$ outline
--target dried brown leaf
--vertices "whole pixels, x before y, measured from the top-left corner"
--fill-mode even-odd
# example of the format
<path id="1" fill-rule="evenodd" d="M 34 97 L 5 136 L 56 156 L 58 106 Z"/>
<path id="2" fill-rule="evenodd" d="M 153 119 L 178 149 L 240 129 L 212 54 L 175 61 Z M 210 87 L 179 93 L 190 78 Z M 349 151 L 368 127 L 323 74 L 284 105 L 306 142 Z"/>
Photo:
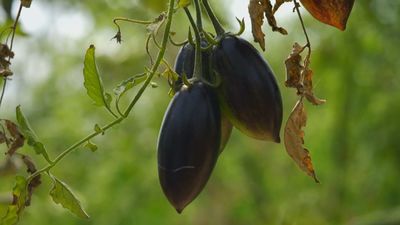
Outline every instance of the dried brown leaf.
<path id="1" fill-rule="evenodd" d="M 313 72 L 311 69 L 307 68 L 305 68 L 302 73 L 302 77 L 304 78 L 303 84 L 304 92 L 303 90 L 304 95 L 308 101 L 315 105 L 320 105 L 325 103 L 326 101 L 327 100 L 317 98 L 314 94 L 313 91 L 313 85 L 312 80 Z"/>
<path id="2" fill-rule="evenodd" d="M 273 13 L 275 14 L 277 10 L 278 10 L 280 6 L 286 2 L 290 2 L 293 0 L 276 0 L 275 3 L 274 7 L 273 8 Z"/>
<path id="3" fill-rule="evenodd" d="M 331 25 L 341 30 L 345 30 L 348 18 L 349 18 L 354 2 L 354 0 L 323 0 L 325 1 L 317 0 L 299 0 L 303 5 L 310 13 L 314 17 L 321 22 L 327 24 Z"/>
<path id="4" fill-rule="evenodd" d="M 24 145 L 25 138 L 24 137 L 16 124 L 9 120 L 4 120 L 8 133 L 9 131 L 10 138 L 7 138 L 7 135 L 6 138 L 7 139 L 8 139 L 10 143 L 9 148 L 7 152 L 8 155 L 11 156 L 20 148 Z"/>
<path id="5" fill-rule="evenodd" d="M 40 174 L 36 176 L 29 182 L 27 187 L 28 193 L 27 193 L 25 205 L 28 206 L 30 205 L 31 201 L 31 199 L 34 189 L 38 187 L 41 183 L 41 176 Z M 35 165 L 32 159 L 29 157 L 25 155 L 22 155 L 22 160 L 25 165 L 27 168 L 27 172 L 31 174 L 35 173 L 37 170 Z"/>
<path id="6" fill-rule="evenodd" d="M 259 43 L 261 48 L 265 51 L 265 35 L 262 30 L 263 20 L 264 18 L 265 4 L 262 4 L 267 1 L 265 0 L 250 0 L 248 8 L 251 20 L 252 26 L 252 31 L 254 39 L 255 42 Z"/>
<path id="7" fill-rule="evenodd" d="M 286 70 L 286 74 L 287 74 L 285 83 L 286 87 L 290 87 L 297 88 L 301 85 L 301 74 L 304 68 L 301 64 L 302 58 L 300 54 L 302 52 L 303 48 L 296 42 L 293 46 L 292 52 L 289 56 L 285 61 Z"/>
<path id="8" fill-rule="evenodd" d="M 316 182 L 319 183 L 314 170 L 309 152 L 304 146 L 304 131 L 301 129 L 306 126 L 307 118 L 306 112 L 301 98 L 297 103 L 295 107 L 290 115 L 285 127 L 284 137 L 284 141 L 287 152 L 289 155 L 296 163 L 300 168 L 310 176 L 313 177 Z"/>
<path id="9" fill-rule="evenodd" d="M 10 67 L 10 63 L 9 59 L 14 57 L 14 54 L 6 44 L 0 44 L 0 76 L 3 77 L 7 77 L 12 75 L 14 73 L 10 70 L 9 65 Z"/>
<path id="10" fill-rule="evenodd" d="M 267 19 L 269 24 L 271 27 L 273 31 L 277 31 L 285 35 L 289 33 L 283 28 L 277 26 L 276 20 L 274 16 L 273 8 L 271 3 L 270 0 L 250 0 L 248 8 L 252 24 L 252 31 L 254 39 L 255 42 L 259 43 L 261 48 L 265 51 L 265 35 L 262 30 L 262 26 L 264 22 L 264 14 Z M 285 0 L 288 1 L 290 0 Z"/>
<path id="11" fill-rule="evenodd" d="M 269 1 L 265 1 L 266 6 L 265 9 L 265 15 L 267 19 L 269 24 L 274 32 L 276 31 L 284 35 L 287 35 L 288 33 L 284 28 L 280 27 L 277 26 L 277 24 L 276 20 L 274 16 L 273 8 L 271 2 L 268 0 Z"/>

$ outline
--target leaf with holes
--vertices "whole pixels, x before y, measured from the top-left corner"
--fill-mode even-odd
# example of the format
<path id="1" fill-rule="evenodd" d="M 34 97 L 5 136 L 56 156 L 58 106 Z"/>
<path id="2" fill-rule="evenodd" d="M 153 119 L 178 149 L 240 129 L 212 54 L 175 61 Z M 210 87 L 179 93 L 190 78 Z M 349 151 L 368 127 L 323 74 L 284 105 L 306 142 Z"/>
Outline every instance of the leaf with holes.
<path id="1" fill-rule="evenodd" d="M 303 104 L 302 99 L 297 102 L 295 107 L 290 115 L 285 128 L 284 135 L 284 141 L 287 152 L 290 156 L 302 170 L 306 172 L 309 176 L 313 177 L 317 183 L 319 183 L 314 170 L 309 152 L 304 146 L 304 131 L 301 129 L 306 126 L 307 118 L 306 112 Z"/>
<path id="2" fill-rule="evenodd" d="M 331 25 L 341 30 L 345 30 L 346 28 L 347 21 L 350 15 L 352 8 L 354 4 L 354 0 L 323 0 L 325 1 L 317 0 L 300 0 L 300 1 L 310 14 L 318 20 L 323 23 Z"/>
<path id="3" fill-rule="evenodd" d="M 55 177 L 51 176 L 53 180 L 53 185 L 54 185 L 50 192 L 50 194 L 53 200 L 56 204 L 60 204 L 65 208 L 69 210 L 77 216 L 81 218 L 88 219 L 89 217 L 82 207 L 80 202 L 65 183 L 59 180 Z"/>

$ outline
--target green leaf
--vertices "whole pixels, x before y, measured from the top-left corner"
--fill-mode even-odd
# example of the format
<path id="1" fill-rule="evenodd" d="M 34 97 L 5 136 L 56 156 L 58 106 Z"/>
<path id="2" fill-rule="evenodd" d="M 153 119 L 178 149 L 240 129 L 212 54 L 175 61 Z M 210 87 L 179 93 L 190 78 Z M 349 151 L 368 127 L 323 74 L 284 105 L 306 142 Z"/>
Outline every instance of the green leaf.
<path id="1" fill-rule="evenodd" d="M 41 143 L 33 130 L 30 125 L 27 119 L 23 113 L 20 106 L 17 106 L 16 111 L 16 117 L 21 130 L 21 131 L 27 140 L 28 145 L 30 145 L 35 150 L 36 154 L 43 155 L 43 156 L 47 161 L 51 161 L 49 158 L 47 151 L 43 143 Z"/>
<path id="2" fill-rule="evenodd" d="M 134 87 L 145 81 L 147 78 L 148 77 L 146 73 L 141 73 L 143 74 L 138 74 L 133 76 L 122 82 L 114 89 L 114 94 L 119 96 L 119 98 L 121 97 L 128 91 Z"/>
<path id="3" fill-rule="evenodd" d="M 0 224 L 1 225 L 13 225 L 17 223 L 18 222 L 21 215 L 26 206 L 27 192 L 27 181 L 24 177 L 20 176 L 16 176 L 16 183 L 13 189 L 13 204 L 9 205 L 5 216 L 1 219 Z"/>
<path id="4" fill-rule="evenodd" d="M 71 211 L 72 213 L 81 218 L 88 219 L 89 217 L 82 207 L 80 202 L 75 196 L 67 185 L 63 182 L 59 180 L 55 177 L 51 176 L 54 185 L 50 192 L 50 194 L 53 200 L 56 204 L 60 204 L 65 208 Z"/>
<path id="5" fill-rule="evenodd" d="M 84 85 L 87 91 L 88 96 L 94 101 L 95 105 L 100 106 L 104 106 L 109 108 L 111 101 L 111 96 L 104 91 L 103 84 L 100 76 L 98 72 L 96 63 L 95 58 L 95 48 L 92 44 L 87 51 L 85 56 L 83 73 L 84 77 Z"/>
<path id="6" fill-rule="evenodd" d="M 89 141 L 88 141 L 85 146 L 86 148 L 93 152 L 97 151 L 98 150 L 98 146 L 95 144 Z"/>
<path id="7" fill-rule="evenodd" d="M 179 7 L 183 8 L 189 6 L 191 4 L 191 0 L 179 0 L 178 5 Z"/>

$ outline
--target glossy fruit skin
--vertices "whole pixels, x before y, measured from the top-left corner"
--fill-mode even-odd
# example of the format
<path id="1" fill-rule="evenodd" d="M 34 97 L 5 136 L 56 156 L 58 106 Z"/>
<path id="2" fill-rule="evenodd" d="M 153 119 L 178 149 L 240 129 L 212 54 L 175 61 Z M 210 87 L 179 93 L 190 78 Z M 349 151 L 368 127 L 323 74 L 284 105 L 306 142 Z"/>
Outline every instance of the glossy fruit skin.
<path id="1" fill-rule="evenodd" d="M 220 109 L 218 103 L 218 99 L 215 93 L 212 89 L 200 82 L 196 82 L 189 88 L 184 85 L 178 93 L 173 98 L 164 116 L 158 141 L 158 170 L 160 183 L 163 190 L 170 203 L 174 206 L 179 213 L 192 201 L 197 197 L 207 183 L 218 157 L 221 135 L 221 126 Z"/>
<path id="2" fill-rule="evenodd" d="M 195 60 L 195 47 L 189 42 L 183 45 L 177 55 L 174 68 L 176 73 L 179 75 L 179 79 L 176 81 L 174 89 L 176 92 L 179 91 L 182 86 L 182 80 L 181 78 L 184 72 L 189 80 L 193 76 Z M 221 114 L 221 140 L 220 153 L 222 152 L 228 141 L 230 137 L 233 127 L 232 125 L 224 114 Z M 211 64 L 211 51 L 202 51 L 202 68 L 204 75 L 206 79 L 210 79 L 212 71 Z M 203 48 L 207 47 L 207 42 L 202 40 L 201 44 Z"/>
<path id="3" fill-rule="evenodd" d="M 280 142 L 280 130 L 282 122 L 282 101 L 280 92 L 274 75 L 268 64 L 254 47 L 250 43 L 243 39 L 230 35 L 223 36 L 219 43 L 213 50 L 211 59 L 213 68 L 221 78 L 222 82 L 218 89 L 218 93 L 222 109 L 227 115 L 234 126 L 247 135 L 256 139 L 263 140 L 271 140 L 278 143 Z"/>

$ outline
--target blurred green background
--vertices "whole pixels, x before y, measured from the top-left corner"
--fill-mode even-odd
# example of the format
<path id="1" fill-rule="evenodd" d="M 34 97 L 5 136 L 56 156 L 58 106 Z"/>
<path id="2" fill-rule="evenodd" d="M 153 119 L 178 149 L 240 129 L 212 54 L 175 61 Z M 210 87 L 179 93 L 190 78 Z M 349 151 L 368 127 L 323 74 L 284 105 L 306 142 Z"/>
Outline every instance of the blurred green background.
<path id="1" fill-rule="evenodd" d="M 400 67 L 400 1 L 382 0 L 356 1 L 345 33 L 318 22 L 303 10 L 313 49 L 312 66 L 314 73 L 315 94 L 329 101 L 324 105 L 317 107 L 307 104 L 309 119 L 306 129 L 306 145 L 310 150 L 315 168 L 321 183 L 317 184 L 296 167 L 282 145 L 252 140 L 235 130 L 206 187 L 198 198 L 179 215 L 167 201 L 160 188 L 157 173 L 156 141 L 163 114 L 170 100 L 167 82 L 161 78 L 154 79 L 161 86 L 156 89 L 149 88 L 126 121 L 94 140 L 100 149 L 94 153 L 82 148 L 70 155 L 53 170 L 53 174 L 68 183 L 81 200 L 91 217 L 88 221 L 77 218 L 52 201 L 48 194 L 52 184 L 48 178 L 43 177 L 43 183 L 33 196 L 32 205 L 24 212 L 20 225 L 43 225 L 49 224 L 68 225 L 175 224 L 180 225 L 189 224 L 316 225 L 334 224 L 357 225 L 395 225 L 400 223 Z M 40 138 L 54 156 L 92 131 L 94 123 L 104 124 L 112 119 L 104 110 L 94 106 L 83 88 L 82 64 L 85 51 L 90 44 L 96 44 L 98 65 L 109 92 L 122 80 L 143 70 L 149 63 L 144 48 L 146 28 L 136 25 L 123 24 L 123 45 L 110 41 L 116 31 L 112 23 L 112 17 L 122 16 L 145 20 L 155 18 L 166 6 L 166 0 L 146 0 L 46 1 L 33 1 L 32 9 L 24 9 L 21 19 L 26 36 L 17 36 L 14 49 L 16 56 L 12 66 L 15 73 L 7 89 L 4 103 L 0 109 L 1 117 L 14 119 L 15 107 L 20 104 Z M 284 99 L 285 121 L 296 101 L 295 91 L 284 88 L 285 72 L 283 62 L 289 54 L 294 41 L 305 43 L 299 22 L 290 5 L 280 11 L 277 22 L 289 31 L 288 37 L 272 32 L 266 25 L 267 50 L 264 55 L 274 69 Z M 246 15 L 247 27 L 250 28 L 244 0 L 210 0 L 227 29 L 235 31 L 238 27 L 235 18 Z M 173 27 L 177 40 L 185 39 L 188 23 L 183 13 L 179 11 L 175 16 Z M 14 184 L 14 175 L 1 175 L 0 180 L 0 199 L 8 196 Z M 178 48 L 170 45 L 166 57 L 172 65 Z M 252 42 L 249 28 L 243 36 Z M 5 23 L 7 16 L 1 11 L 1 23 Z M 0 215 L 4 215 L 6 207 L 0 204 Z M 0 163 L 5 161 L 2 145 Z M 39 165 L 45 165 L 41 159 L 34 156 Z M 32 154 L 32 149 L 24 148 L 23 152 Z M 25 174 L 22 166 L 16 173 Z M 213 30 L 207 20 L 207 30 Z M 16 3 L 12 10 L 15 17 Z"/>

